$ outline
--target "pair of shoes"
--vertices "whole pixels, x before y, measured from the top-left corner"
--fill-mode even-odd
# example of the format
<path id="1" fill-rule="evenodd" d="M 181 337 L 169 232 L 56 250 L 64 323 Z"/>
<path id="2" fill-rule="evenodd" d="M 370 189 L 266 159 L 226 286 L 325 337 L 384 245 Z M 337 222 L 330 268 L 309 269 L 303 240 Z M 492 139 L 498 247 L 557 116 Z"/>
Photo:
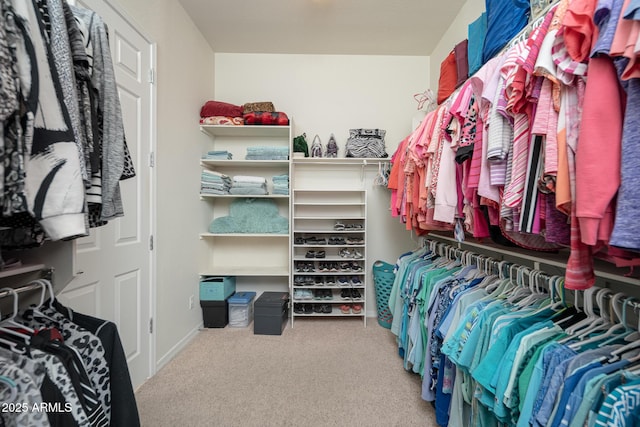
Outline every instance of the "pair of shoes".
<path id="1" fill-rule="evenodd" d="M 324 238 L 320 238 L 313 236 L 308 238 L 303 239 L 304 244 L 309 245 L 322 245 L 326 244 L 326 239 Z"/>
<path id="2" fill-rule="evenodd" d="M 337 282 L 339 286 L 349 286 L 349 281 L 346 277 L 342 276 L 341 276 L 337 278 Z"/>
<path id="3" fill-rule="evenodd" d="M 328 242 L 329 245 L 345 245 L 346 243 L 344 238 L 340 237 L 329 237 Z"/>
<path id="4" fill-rule="evenodd" d="M 335 285 L 335 279 L 331 276 L 327 276 L 325 279 L 325 284 L 328 286 Z"/>
<path id="5" fill-rule="evenodd" d="M 345 230 L 346 227 L 345 224 L 339 221 L 336 221 L 333 228 L 337 231 L 341 231 Z"/>
<path id="6" fill-rule="evenodd" d="M 362 224 L 349 224 L 345 225 L 346 230 L 347 229 L 352 230 L 358 229 L 357 230 L 363 229 L 363 228 Z"/>
<path id="7" fill-rule="evenodd" d="M 294 286 L 304 286 L 305 284 L 305 280 L 304 276 L 295 276 L 294 279 Z"/>
<path id="8" fill-rule="evenodd" d="M 295 289 L 294 292 L 294 300 L 308 300 L 313 299 L 313 294 L 311 290 L 305 289 Z"/>
<path id="9" fill-rule="evenodd" d="M 355 249 L 350 250 L 346 248 L 344 248 L 339 251 L 339 255 L 344 258 L 348 258 L 359 259 L 363 257 L 363 255 L 359 250 Z"/>
<path id="10" fill-rule="evenodd" d="M 353 237 L 349 237 L 346 239 L 346 243 L 349 245 L 361 245 L 364 243 L 364 239 L 360 238 Z"/>
<path id="11" fill-rule="evenodd" d="M 306 252 L 305 258 L 325 258 L 326 254 L 324 250 L 314 251 L 315 250 L 310 250 Z"/>
<path id="12" fill-rule="evenodd" d="M 349 289 L 343 289 L 340 294 L 341 299 L 351 299 L 351 290 Z"/>
<path id="13" fill-rule="evenodd" d="M 362 306 L 358 304 L 353 304 L 351 307 L 353 315 L 354 314 L 360 314 L 362 310 Z"/>
<path id="14" fill-rule="evenodd" d="M 340 271 L 343 272 L 350 272 L 351 270 L 351 263 L 345 262 L 341 263 L 340 264 Z"/>
<path id="15" fill-rule="evenodd" d="M 327 314 L 332 312 L 332 308 L 330 304 L 315 304 L 313 308 L 313 311 L 318 314 Z"/>
<path id="16" fill-rule="evenodd" d="M 343 314 L 350 314 L 351 310 L 351 306 L 347 304 L 344 304 L 340 306 L 340 309 Z"/>
<path id="17" fill-rule="evenodd" d="M 313 262 L 297 262 L 295 265 L 296 272 L 316 272 L 315 267 Z"/>
<path id="18" fill-rule="evenodd" d="M 351 270 L 354 272 L 360 272 L 364 269 L 356 262 L 351 262 Z"/>
<path id="19" fill-rule="evenodd" d="M 305 240 L 301 237 L 296 237 L 294 240 L 294 244 L 298 245 L 302 245 L 305 244 Z"/>
<path id="20" fill-rule="evenodd" d="M 355 276 L 352 276 L 350 280 L 351 285 L 356 286 L 358 286 L 362 284 L 362 282 L 359 277 Z"/>
<path id="21" fill-rule="evenodd" d="M 318 290 L 314 291 L 314 299 L 332 300 L 333 296 L 332 291 L 328 289 L 320 289 L 322 290 Z"/>
<path id="22" fill-rule="evenodd" d="M 358 299 L 362 298 L 361 294 L 358 289 L 355 289 L 351 288 L 350 291 L 350 295 L 352 299 Z"/>

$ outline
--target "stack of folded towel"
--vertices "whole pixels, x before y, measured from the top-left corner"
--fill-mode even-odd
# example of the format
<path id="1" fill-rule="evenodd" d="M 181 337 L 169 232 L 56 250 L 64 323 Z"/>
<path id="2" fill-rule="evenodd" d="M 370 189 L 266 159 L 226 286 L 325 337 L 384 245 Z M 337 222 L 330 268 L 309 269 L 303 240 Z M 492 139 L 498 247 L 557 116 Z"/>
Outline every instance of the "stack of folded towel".
<path id="1" fill-rule="evenodd" d="M 247 147 L 247 153 L 245 159 L 248 160 L 288 160 L 289 156 L 289 147 L 267 146 L 255 146 L 253 147 Z"/>
<path id="2" fill-rule="evenodd" d="M 214 151 L 209 151 L 201 158 L 208 160 L 231 160 L 232 158 L 232 154 L 225 150 L 218 150 Z"/>
<path id="3" fill-rule="evenodd" d="M 282 175 L 277 175 L 272 177 L 273 187 L 273 194 L 285 195 L 289 195 L 289 174 L 284 174 Z"/>
<path id="4" fill-rule="evenodd" d="M 266 182 L 266 179 L 262 177 L 248 176 L 237 175 L 233 177 L 231 188 L 229 189 L 230 194 L 239 195 L 264 195 L 268 194 Z"/>
<path id="5" fill-rule="evenodd" d="M 201 194 L 211 194 L 224 195 L 229 194 L 230 189 L 232 184 L 232 181 L 230 177 L 221 173 L 208 170 L 203 170 L 201 174 Z"/>

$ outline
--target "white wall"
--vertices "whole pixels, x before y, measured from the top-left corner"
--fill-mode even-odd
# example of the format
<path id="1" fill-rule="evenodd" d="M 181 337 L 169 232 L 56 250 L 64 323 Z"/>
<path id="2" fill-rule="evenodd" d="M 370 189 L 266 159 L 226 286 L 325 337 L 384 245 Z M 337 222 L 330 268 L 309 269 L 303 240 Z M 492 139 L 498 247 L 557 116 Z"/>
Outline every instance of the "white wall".
<path id="1" fill-rule="evenodd" d="M 449 28 L 445 33 L 431 55 L 430 74 L 430 87 L 436 95 L 437 94 L 439 74 L 440 74 L 440 65 L 446 56 L 452 51 L 456 44 L 462 41 L 468 37 L 468 25 L 477 19 L 485 9 L 485 5 L 484 1 L 472 0 L 468 0 L 459 13 Z"/>
<path id="2" fill-rule="evenodd" d="M 155 237 L 157 255 L 156 287 L 157 303 L 156 320 L 156 356 L 158 365 L 165 364 L 197 329 L 202 320 L 200 307 L 189 310 L 188 301 L 191 294 L 198 298 L 198 268 L 197 261 L 198 235 L 206 221 L 204 207 L 198 196 L 200 171 L 198 160 L 201 154 L 202 136 L 198 128 L 199 110 L 202 104 L 213 97 L 214 54 L 206 42 L 178 2 L 174 0 L 120 0 L 121 7 L 151 40 L 157 44 L 157 150 L 156 154 L 157 190 L 157 233 Z"/>
<path id="3" fill-rule="evenodd" d="M 388 155 L 393 154 L 398 144 L 412 130 L 412 119 L 417 111 L 417 103 L 413 98 L 414 94 L 424 92 L 429 82 L 429 57 L 251 54 L 215 54 L 215 92 L 217 100 L 238 104 L 254 101 L 272 101 L 277 109 L 292 117 L 296 135 L 306 132 L 309 144 L 317 133 L 325 145 L 333 132 L 340 148 L 339 156 L 344 156 L 344 146 L 350 128 L 381 128 L 387 131 L 386 140 Z M 394 262 L 399 254 L 414 247 L 417 243 L 411 240 L 411 234 L 388 212 L 390 192 L 371 185 L 378 168 L 368 168 L 365 177 L 366 187 L 369 192 L 368 209 L 369 214 L 367 252 L 370 263 L 378 259 Z M 368 315 L 375 315 L 375 294 L 372 286 L 368 291 Z"/>

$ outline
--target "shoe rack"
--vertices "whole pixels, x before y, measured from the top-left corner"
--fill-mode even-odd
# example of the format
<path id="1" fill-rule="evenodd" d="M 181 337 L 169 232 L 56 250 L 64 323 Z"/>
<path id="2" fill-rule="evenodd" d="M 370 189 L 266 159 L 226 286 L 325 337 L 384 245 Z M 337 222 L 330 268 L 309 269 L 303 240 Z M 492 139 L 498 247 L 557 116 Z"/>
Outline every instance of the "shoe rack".
<path id="1" fill-rule="evenodd" d="M 292 272 L 291 276 L 292 326 L 296 317 L 361 317 L 366 326 L 366 206 L 366 190 L 298 190 L 294 189 L 292 207 Z"/>

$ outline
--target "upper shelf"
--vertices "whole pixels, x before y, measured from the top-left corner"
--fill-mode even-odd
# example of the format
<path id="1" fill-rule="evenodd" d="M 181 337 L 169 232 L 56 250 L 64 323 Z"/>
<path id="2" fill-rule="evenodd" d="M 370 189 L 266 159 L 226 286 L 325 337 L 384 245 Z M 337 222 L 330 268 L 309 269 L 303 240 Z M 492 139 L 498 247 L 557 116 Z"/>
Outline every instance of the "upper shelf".
<path id="1" fill-rule="evenodd" d="M 220 125 L 200 125 L 200 130 L 205 133 L 212 136 L 237 136 L 262 137 L 266 136 L 277 137 L 288 137 L 290 132 L 290 126 L 249 125 L 240 126 Z"/>

